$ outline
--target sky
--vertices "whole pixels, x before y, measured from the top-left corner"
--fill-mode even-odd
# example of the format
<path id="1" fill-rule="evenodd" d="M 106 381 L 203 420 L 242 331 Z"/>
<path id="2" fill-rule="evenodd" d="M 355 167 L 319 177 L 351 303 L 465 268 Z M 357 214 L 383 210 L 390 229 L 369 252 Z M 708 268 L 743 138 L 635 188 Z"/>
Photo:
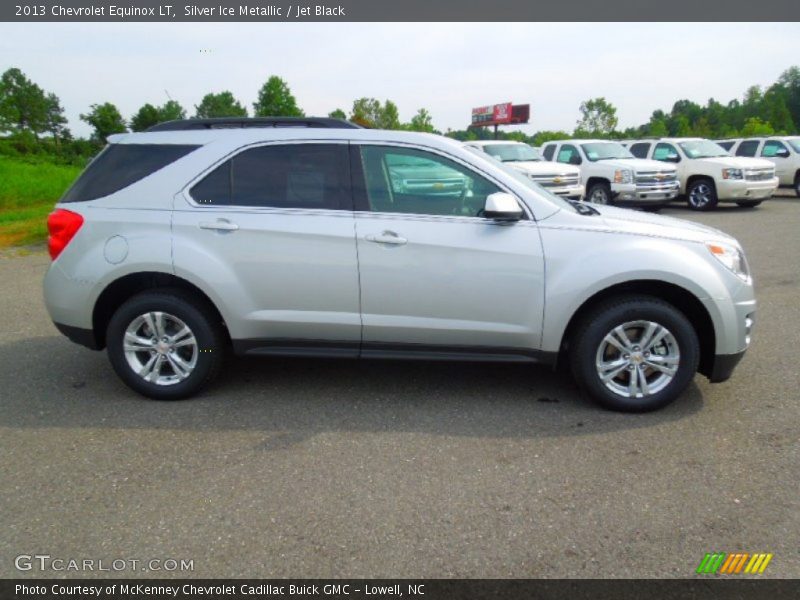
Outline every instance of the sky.
<path id="1" fill-rule="evenodd" d="M 16 66 L 41 87 L 60 97 L 74 135 L 87 136 L 91 129 L 78 118 L 92 103 L 113 102 L 127 120 L 146 102 L 159 105 L 171 98 L 180 102 L 190 115 L 205 93 L 229 90 L 251 110 L 259 88 L 271 74 L 284 78 L 307 115 L 324 116 L 337 107 L 349 112 L 354 99 L 366 96 L 397 103 L 402 121 L 408 121 L 421 106 L 428 109 L 438 130 L 463 129 L 469 123 L 472 107 L 504 102 L 531 105 L 531 121 L 522 131 L 574 129 L 581 101 L 602 95 L 618 108 L 619 129 L 647 122 L 654 109 L 669 110 L 676 100 L 686 98 L 702 104 L 712 97 L 724 103 L 742 96 L 750 85 L 770 86 L 787 67 L 798 63 L 799 23 L 606 23 L 409 24 L 405 23 L 0 23 L 0 71 Z"/>

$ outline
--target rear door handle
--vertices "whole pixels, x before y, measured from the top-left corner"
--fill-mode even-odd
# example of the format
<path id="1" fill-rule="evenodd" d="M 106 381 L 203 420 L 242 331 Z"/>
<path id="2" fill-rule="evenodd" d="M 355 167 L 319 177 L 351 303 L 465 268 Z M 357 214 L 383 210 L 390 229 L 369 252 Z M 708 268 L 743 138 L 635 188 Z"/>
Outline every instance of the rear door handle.
<path id="1" fill-rule="evenodd" d="M 400 236 L 395 232 L 387 230 L 378 235 L 374 234 L 369 234 L 365 236 L 365 240 L 376 243 L 395 245 L 402 245 L 406 244 L 408 240 Z"/>
<path id="2" fill-rule="evenodd" d="M 238 225 L 226 219 L 219 219 L 212 222 L 201 222 L 198 224 L 199 228 L 204 229 L 210 230 L 225 231 L 234 231 L 239 229 Z"/>

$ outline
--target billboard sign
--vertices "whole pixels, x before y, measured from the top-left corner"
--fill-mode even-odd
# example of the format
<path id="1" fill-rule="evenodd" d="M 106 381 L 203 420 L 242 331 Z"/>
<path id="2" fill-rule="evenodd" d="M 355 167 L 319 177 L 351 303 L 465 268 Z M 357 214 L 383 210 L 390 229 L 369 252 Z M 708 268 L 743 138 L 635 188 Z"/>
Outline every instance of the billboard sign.
<path id="1" fill-rule="evenodd" d="M 472 109 L 472 125 L 484 125 L 503 124 L 511 122 L 512 108 L 512 102 L 498 104 L 485 106 Z"/>
<path id="2" fill-rule="evenodd" d="M 517 123 L 527 123 L 529 119 L 530 108 L 529 105 L 514 105 L 509 102 L 484 106 L 472 109 L 472 115 L 471 126 L 484 126 L 499 125 Z"/>

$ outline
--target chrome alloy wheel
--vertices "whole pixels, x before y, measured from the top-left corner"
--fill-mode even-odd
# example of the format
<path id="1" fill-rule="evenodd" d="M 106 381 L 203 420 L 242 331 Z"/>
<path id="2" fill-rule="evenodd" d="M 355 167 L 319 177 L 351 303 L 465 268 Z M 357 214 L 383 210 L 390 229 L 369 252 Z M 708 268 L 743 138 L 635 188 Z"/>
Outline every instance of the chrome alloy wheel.
<path id="1" fill-rule="evenodd" d="M 668 386 L 677 373 L 680 362 L 680 352 L 676 339 L 668 329 L 654 322 L 641 320 L 623 323 L 612 330 L 604 337 L 598 348 L 596 355 L 596 372 L 602 383 L 613 393 L 626 398 L 642 398 L 656 394 Z"/>
<path id="2" fill-rule="evenodd" d="M 183 321 L 174 316 L 164 312 L 149 312 L 136 317 L 126 328 L 123 341 L 124 354 L 130 368 L 144 380 L 157 385 L 166 386 L 177 384 L 191 375 L 197 363 L 199 349 L 195 335 Z"/>
<path id="3" fill-rule="evenodd" d="M 713 192 L 710 185 L 706 183 L 700 183 L 692 188 L 689 198 L 690 205 L 695 208 L 700 208 L 704 207 L 710 203 L 712 199 Z"/>

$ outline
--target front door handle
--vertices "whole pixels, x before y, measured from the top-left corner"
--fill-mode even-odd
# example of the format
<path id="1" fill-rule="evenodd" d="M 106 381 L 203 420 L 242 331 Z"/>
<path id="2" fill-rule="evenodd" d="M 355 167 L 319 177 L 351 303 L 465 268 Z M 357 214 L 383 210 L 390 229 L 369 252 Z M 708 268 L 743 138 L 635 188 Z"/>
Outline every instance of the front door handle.
<path id="1" fill-rule="evenodd" d="M 201 222 L 198 224 L 199 228 L 203 229 L 221 231 L 235 231 L 239 229 L 238 225 L 226 219 L 219 219 L 212 222 Z"/>
<path id="2" fill-rule="evenodd" d="M 402 245 L 406 244 L 408 240 L 400 236 L 395 232 L 387 230 L 378 235 L 374 234 L 369 234 L 365 236 L 365 240 L 376 243 L 395 245 Z"/>

